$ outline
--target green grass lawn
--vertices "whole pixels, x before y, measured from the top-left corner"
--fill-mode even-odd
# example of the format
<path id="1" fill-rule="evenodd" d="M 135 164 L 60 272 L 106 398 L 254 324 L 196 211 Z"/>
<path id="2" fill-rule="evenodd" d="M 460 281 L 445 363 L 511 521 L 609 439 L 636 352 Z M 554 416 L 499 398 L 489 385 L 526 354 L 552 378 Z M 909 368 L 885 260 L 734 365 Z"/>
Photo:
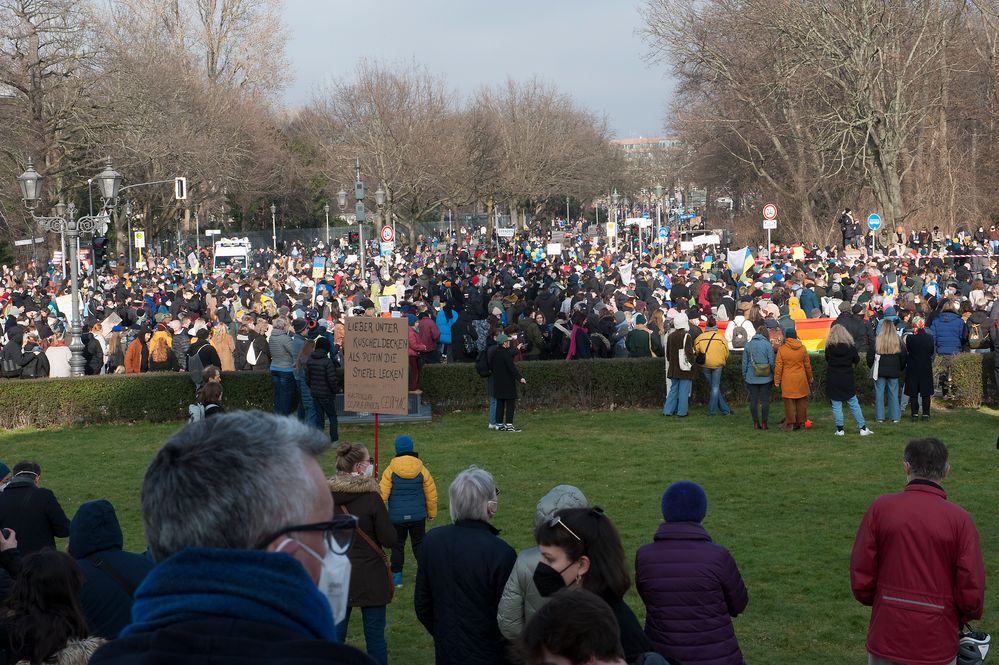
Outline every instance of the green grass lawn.
<path id="1" fill-rule="evenodd" d="M 614 520 L 621 534 L 631 567 L 636 549 L 651 538 L 660 520 L 661 491 L 672 481 L 689 478 L 704 485 L 710 502 L 705 525 L 715 540 L 731 549 L 749 588 L 750 606 L 734 623 L 748 663 L 782 664 L 863 662 L 868 611 L 851 597 L 848 571 L 850 548 L 863 512 L 876 495 L 901 489 L 905 485 L 900 455 L 908 438 L 933 434 L 948 443 L 953 472 L 944 484 L 952 499 L 970 510 L 980 530 L 989 580 L 999 573 L 999 524 L 994 516 L 999 497 L 995 440 L 999 427 L 999 411 L 937 412 L 930 423 L 870 424 L 877 434 L 861 440 L 848 417 L 848 436 L 834 437 L 829 407 L 812 405 L 813 430 L 791 433 L 753 430 L 744 406 L 734 417 L 705 418 L 702 405 L 687 419 L 665 419 L 654 410 L 533 413 L 519 414 L 520 434 L 487 432 L 483 413 L 451 413 L 424 425 L 382 427 L 382 455 L 391 454 L 394 436 L 407 432 L 437 481 L 442 503 L 438 524 L 447 523 L 447 486 L 458 471 L 474 463 L 493 472 L 503 492 L 495 522 L 508 542 L 518 550 L 533 545 L 531 521 L 536 500 L 559 482 L 577 485 Z M 138 425 L 0 432 L 0 459 L 10 465 L 22 458 L 36 459 L 43 467 L 43 484 L 53 489 L 70 515 L 84 501 L 105 497 L 115 504 L 125 531 L 126 547 L 138 551 L 144 548 L 138 502 L 140 484 L 149 459 L 178 425 Z M 406 583 L 390 607 L 388 636 L 392 661 L 421 665 L 433 662 L 432 642 L 415 619 L 412 604 L 414 569 L 411 554 L 407 553 Z M 371 427 L 342 429 L 341 437 L 373 445 Z M 359 615 L 354 616 L 348 641 L 363 647 Z M 996 630 L 992 596 L 986 599 L 985 629 Z M 642 620 L 645 609 L 633 591 L 627 599 Z M 323 467 L 332 470 L 333 456 L 326 457 Z"/>

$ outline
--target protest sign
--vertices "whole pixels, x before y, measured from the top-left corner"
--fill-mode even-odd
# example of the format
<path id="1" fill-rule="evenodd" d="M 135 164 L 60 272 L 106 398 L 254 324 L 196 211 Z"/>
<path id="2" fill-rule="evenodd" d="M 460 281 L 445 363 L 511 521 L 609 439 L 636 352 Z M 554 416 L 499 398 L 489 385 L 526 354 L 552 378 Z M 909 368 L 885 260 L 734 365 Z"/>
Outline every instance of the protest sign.
<path id="1" fill-rule="evenodd" d="M 404 415 L 408 414 L 408 322 L 401 318 L 348 317 L 345 324 L 344 351 L 344 410 L 361 413 Z"/>

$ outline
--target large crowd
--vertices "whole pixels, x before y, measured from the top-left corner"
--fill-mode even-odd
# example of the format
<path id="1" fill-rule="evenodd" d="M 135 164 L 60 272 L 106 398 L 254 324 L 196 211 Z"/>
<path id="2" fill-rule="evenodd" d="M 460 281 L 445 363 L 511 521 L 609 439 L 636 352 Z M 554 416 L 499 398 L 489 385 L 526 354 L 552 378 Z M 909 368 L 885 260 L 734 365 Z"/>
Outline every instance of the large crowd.
<path id="1" fill-rule="evenodd" d="M 663 414 L 685 416 L 693 377 L 702 373 L 710 386 L 709 414 L 731 413 L 719 382 L 729 352 L 742 354 L 744 374 L 752 397 L 754 425 L 768 429 L 770 390 L 780 388 L 785 406 L 783 427 L 803 427 L 812 375 L 797 326 L 808 319 L 833 319 L 825 346 L 831 366 L 867 362 L 878 394 L 876 420 L 900 420 L 899 407 L 911 403 L 913 416 L 928 417 L 930 397 L 948 389 L 946 372 L 933 376 L 933 355 L 949 359 L 962 351 L 987 352 L 996 344 L 999 307 L 994 227 L 945 236 L 937 230 L 890 233 L 884 254 L 868 255 L 866 241 L 853 250 L 854 226 L 843 224 L 843 246 L 775 246 L 758 251 L 748 267 L 711 245 L 691 249 L 676 241 L 661 245 L 591 235 L 581 222 L 566 227 L 559 254 L 547 255 L 551 233 L 539 226 L 507 239 L 442 234 L 381 256 L 367 248 L 363 261 L 346 241 L 257 249 L 243 266 L 234 263 L 215 272 L 210 248 L 188 255 L 147 256 L 137 268 L 118 267 L 81 279 L 86 374 L 188 371 L 200 391 L 204 369 L 270 371 L 275 387 L 274 411 L 323 426 L 328 418 L 336 440 L 336 368 L 340 364 L 346 316 L 405 316 L 410 323 L 409 390 L 419 393 L 422 366 L 444 362 L 476 362 L 490 389 L 490 428 L 511 431 L 520 375 L 515 364 L 524 360 L 663 356 L 669 385 Z M 6 378 L 62 377 L 71 375 L 66 298 L 70 290 L 52 266 L 3 266 L 1 373 Z M 842 405 L 850 407 L 862 432 L 867 430 L 850 381 L 842 387 L 837 379 L 826 389 L 842 428 Z M 214 388 L 201 406 L 220 407 L 221 397 Z M 899 343 L 881 334 L 887 321 L 899 336 Z M 829 373 L 847 380 L 847 371 Z"/>

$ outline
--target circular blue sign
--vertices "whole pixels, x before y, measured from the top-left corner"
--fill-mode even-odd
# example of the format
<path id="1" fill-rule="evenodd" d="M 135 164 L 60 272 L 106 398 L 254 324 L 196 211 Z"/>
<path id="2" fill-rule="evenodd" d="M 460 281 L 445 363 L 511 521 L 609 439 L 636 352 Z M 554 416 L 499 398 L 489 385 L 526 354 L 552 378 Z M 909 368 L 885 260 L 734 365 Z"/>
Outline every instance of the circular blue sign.
<path id="1" fill-rule="evenodd" d="M 870 230 L 876 231 L 881 227 L 882 221 L 881 217 L 875 213 L 871 213 L 867 219 L 867 223 Z"/>
<path id="2" fill-rule="evenodd" d="M 659 229 L 659 237 L 665 241 L 668 237 L 668 232 L 667 228 L 663 227 Z"/>

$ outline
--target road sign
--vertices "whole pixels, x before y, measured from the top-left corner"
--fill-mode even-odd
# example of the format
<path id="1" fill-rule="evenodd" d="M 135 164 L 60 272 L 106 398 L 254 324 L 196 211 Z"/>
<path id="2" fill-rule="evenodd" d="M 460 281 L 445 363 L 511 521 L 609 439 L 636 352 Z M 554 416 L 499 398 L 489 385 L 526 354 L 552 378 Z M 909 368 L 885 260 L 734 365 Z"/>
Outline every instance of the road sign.
<path id="1" fill-rule="evenodd" d="M 379 251 L 380 256 L 391 256 L 394 251 L 395 245 L 394 241 L 389 241 L 385 242 L 381 242 L 379 245 L 380 253 Z"/>
<path id="2" fill-rule="evenodd" d="M 389 243 L 394 241 L 394 232 L 391 226 L 386 225 L 382 227 L 381 232 L 381 238 L 384 243 Z"/>
<path id="3" fill-rule="evenodd" d="M 145 238 L 144 231 L 134 231 L 134 246 L 137 248 L 145 248 Z"/>
<path id="4" fill-rule="evenodd" d="M 763 222 L 763 228 L 766 230 L 776 230 L 777 226 L 777 222 L 776 219 L 765 219 Z"/>
<path id="5" fill-rule="evenodd" d="M 661 227 L 658 234 L 660 240 L 664 242 L 668 239 L 669 233 L 667 228 Z"/>
<path id="6" fill-rule="evenodd" d="M 875 231 L 879 229 L 882 224 L 882 220 L 880 216 L 876 213 L 871 213 L 867 219 L 867 223 L 870 230 Z"/>
<path id="7" fill-rule="evenodd" d="M 208 229 L 205 231 L 205 235 L 209 237 L 218 236 L 216 235 L 221 235 L 221 230 L 217 229 Z"/>
<path id="8" fill-rule="evenodd" d="M 606 222 L 606 232 L 607 236 L 612 237 L 617 236 L 617 226 L 616 222 Z"/>
<path id="9" fill-rule="evenodd" d="M 778 212 L 776 205 L 772 203 L 767 203 L 763 208 L 763 215 L 765 220 L 776 220 Z"/>
<path id="10" fill-rule="evenodd" d="M 683 213 L 678 216 L 678 218 L 682 221 L 684 221 L 693 219 L 698 216 L 697 215 L 696 213 Z"/>
<path id="11" fill-rule="evenodd" d="M 175 200 L 187 200 L 187 188 L 186 177 L 175 177 Z"/>
<path id="12" fill-rule="evenodd" d="M 651 219 L 651 215 L 649 211 L 644 211 L 642 215 L 643 218 L 646 219 Z"/>

